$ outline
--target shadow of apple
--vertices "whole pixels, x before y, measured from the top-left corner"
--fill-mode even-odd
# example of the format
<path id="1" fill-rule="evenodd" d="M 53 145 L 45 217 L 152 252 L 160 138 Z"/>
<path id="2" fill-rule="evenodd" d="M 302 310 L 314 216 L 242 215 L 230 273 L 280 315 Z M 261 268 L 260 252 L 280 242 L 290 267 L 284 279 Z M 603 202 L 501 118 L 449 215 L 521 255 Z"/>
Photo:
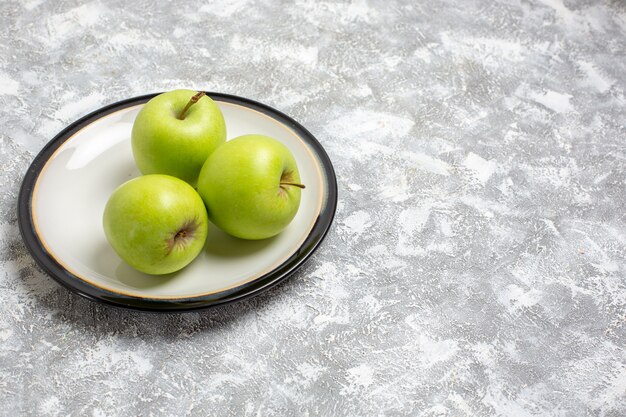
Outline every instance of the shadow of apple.
<path id="1" fill-rule="evenodd" d="M 211 255 L 223 258 L 240 258 L 248 256 L 263 250 L 272 244 L 276 240 L 276 236 L 270 238 L 259 240 L 246 240 L 237 238 L 229 235 L 210 222 L 209 223 L 209 231 L 205 251 Z"/>
<path id="2" fill-rule="evenodd" d="M 121 260 L 115 271 L 115 275 L 118 281 L 134 289 L 140 289 L 144 290 L 159 287 L 174 278 L 178 274 L 177 272 L 161 275 L 151 275 L 145 274 L 136 270 Z"/>

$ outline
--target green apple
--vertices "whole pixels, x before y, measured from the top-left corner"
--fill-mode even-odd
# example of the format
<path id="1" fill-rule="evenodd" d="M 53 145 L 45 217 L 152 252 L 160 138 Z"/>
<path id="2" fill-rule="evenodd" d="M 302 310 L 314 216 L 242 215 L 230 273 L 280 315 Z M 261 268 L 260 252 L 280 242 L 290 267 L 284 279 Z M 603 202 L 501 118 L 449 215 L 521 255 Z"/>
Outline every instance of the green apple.
<path id="1" fill-rule="evenodd" d="M 198 93 L 191 90 L 175 90 L 154 97 L 144 105 L 136 117 L 132 131 L 132 149 L 136 164 L 143 174 L 164 174 L 174 176 L 183 180 L 195 187 L 199 173 L 208 156 L 226 140 L 226 128 L 224 118 L 217 104 L 202 92 Z"/>
<path id="2" fill-rule="evenodd" d="M 275 139 L 260 135 L 246 135 L 230 140 L 216 150 L 206 161 L 200 173 L 198 184 L 198 190 L 207 207 L 210 220 L 227 233 L 236 237 L 254 240 L 268 238 L 281 232 L 294 219 L 299 207 L 302 187 L 296 161 L 287 147 Z"/>
<path id="3" fill-rule="evenodd" d="M 140 177 L 130 180 L 118 187 L 110 197 L 105 207 L 103 219 L 104 230 L 108 241 L 119 256 L 129 265 L 142 272 L 155 275 L 171 273 L 180 270 L 191 262 L 202 251 L 208 232 L 208 219 L 204 203 L 196 191 L 186 182 L 171 176 L 154 174 Z"/>

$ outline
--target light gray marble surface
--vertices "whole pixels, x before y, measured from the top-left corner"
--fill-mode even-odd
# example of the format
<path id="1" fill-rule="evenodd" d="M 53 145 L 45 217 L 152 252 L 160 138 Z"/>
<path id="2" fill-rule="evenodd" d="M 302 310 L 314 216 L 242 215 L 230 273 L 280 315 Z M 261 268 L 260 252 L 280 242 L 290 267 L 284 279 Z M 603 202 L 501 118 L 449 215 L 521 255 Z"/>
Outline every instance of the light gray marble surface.
<path id="1" fill-rule="evenodd" d="M 480 0 L 398 1 L 358 0 L 353 2 L 244 0 L 213 2 L 4 0 L 0 10 L 0 415 L 108 415 L 331 416 L 625 416 L 626 408 L 626 4 L 620 0 Z M 250 97 L 280 109 L 304 124 L 326 148 L 338 172 L 340 201 L 334 226 L 319 252 L 287 282 L 254 299 L 204 313 L 154 315 L 116 309 L 89 302 L 60 287 L 37 267 L 22 243 L 15 220 L 18 185 L 35 154 L 64 126 L 98 107 L 127 97 L 179 87 L 212 90 Z"/>

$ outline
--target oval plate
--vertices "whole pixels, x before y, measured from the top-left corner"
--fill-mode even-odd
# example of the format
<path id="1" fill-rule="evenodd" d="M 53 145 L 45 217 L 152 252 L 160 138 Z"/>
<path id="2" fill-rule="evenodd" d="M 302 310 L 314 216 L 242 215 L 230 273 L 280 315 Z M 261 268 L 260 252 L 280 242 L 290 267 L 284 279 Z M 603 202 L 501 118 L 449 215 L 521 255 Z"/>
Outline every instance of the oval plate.
<path id="1" fill-rule="evenodd" d="M 25 175 L 18 200 L 18 220 L 21 234 L 30 252 L 39 265 L 61 284 L 87 298 L 120 307 L 152 311 L 186 311 L 210 307 L 253 296 L 283 280 L 295 271 L 312 255 L 327 233 L 334 217 L 337 201 L 337 184 L 332 164 L 321 144 L 301 125 L 286 115 L 266 105 L 248 99 L 226 94 L 207 92 L 209 96 L 219 105 L 225 117 L 229 139 L 245 134 L 257 133 L 274 137 L 289 147 L 297 161 L 302 181 L 307 187 L 302 193 L 300 209 L 291 224 L 279 236 L 261 241 L 249 241 L 232 238 L 211 225 L 205 249 L 191 264 L 179 272 L 163 276 L 145 275 L 126 265 L 108 245 L 102 227 L 102 216 L 105 204 L 115 187 L 140 174 L 133 161 L 130 136 L 135 117 L 142 106 L 157 93 L 124 100 L 102 108 L 71 124 L 50 141 L 36 157 Z"/>

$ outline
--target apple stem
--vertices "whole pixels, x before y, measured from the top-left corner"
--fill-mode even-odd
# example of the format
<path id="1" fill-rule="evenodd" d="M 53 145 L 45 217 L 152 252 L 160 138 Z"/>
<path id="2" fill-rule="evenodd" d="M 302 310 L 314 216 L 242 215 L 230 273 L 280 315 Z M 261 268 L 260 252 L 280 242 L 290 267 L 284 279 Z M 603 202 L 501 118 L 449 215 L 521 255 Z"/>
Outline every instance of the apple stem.
<path id="1" fill-rule="evenodd" d="M 180 120 L 184 120 L 185 115 L 189 108 L 198 101 L 201 97 L 205 95 L 205 92 L 199 92 L 193 96 L 186 105 L 183 109 L 178 116 L 179 121 Z"/>
<path id="2" fill-rule="evenodd" d="M 297 183 L 289 182 L 282 182 L 280 183 L 281 187 L 283 185 L 295 186 L 299 188 L 304 189 L 305 187 L 305 185 Z"/>

